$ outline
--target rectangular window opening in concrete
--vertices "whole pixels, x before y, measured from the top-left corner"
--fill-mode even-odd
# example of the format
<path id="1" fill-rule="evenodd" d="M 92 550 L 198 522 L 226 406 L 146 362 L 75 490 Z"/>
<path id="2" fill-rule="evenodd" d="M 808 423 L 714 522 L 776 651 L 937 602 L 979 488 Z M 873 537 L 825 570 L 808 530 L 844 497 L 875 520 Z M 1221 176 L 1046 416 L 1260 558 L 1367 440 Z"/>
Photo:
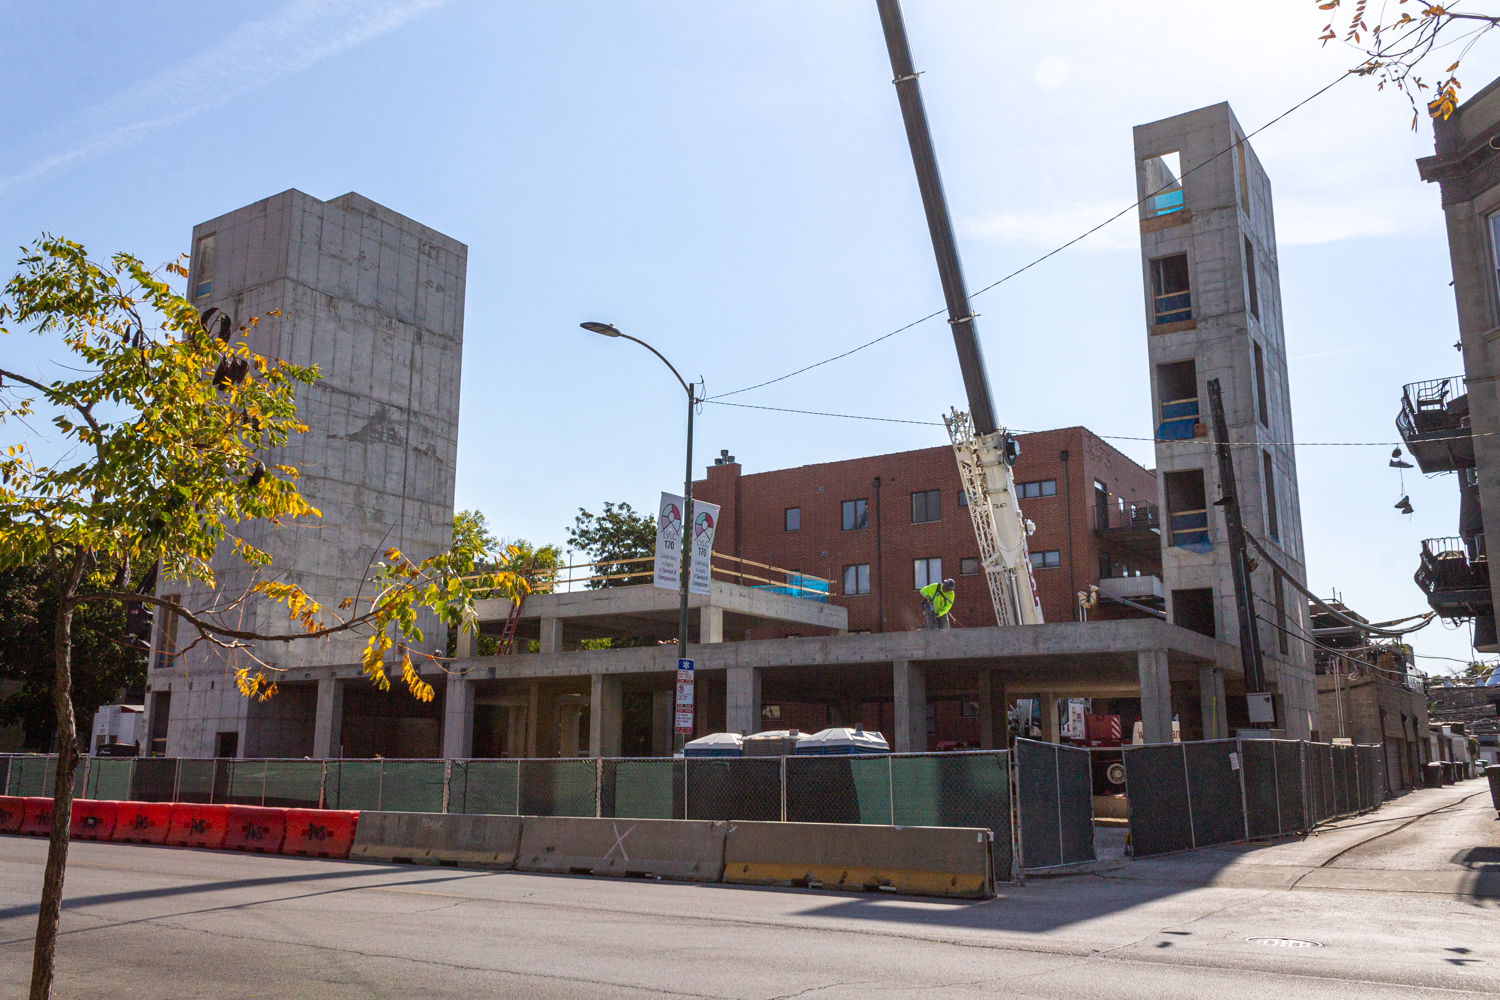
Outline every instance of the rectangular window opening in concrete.
<path id="1" fill-rule="evenodd" d="M 844 531 L 867 529 L 869 525 L 868 520 L 868 504 L 867 499 L 843 500 L 842 509 L 842 527 Z"/>
<path id="2" fill-rule="evenodd" d="M 1248 218 L 1251 214 L 1247 163 L 1247 149 L 1243 139 L 1236 137 L 1235 144 L 1235 156 L 1238 171 L 1240 203 L 1245 214 Z"/>
<path id="3" fill-rule="evenodd" d="M 800 508 L 793 507 L 785 509 L 785 519 L 784 523 L 786 531 L 796 531 L 800 530 Z"/>
<path id="4" fill-rule="evenodd" d="M 1244 239 L 1246 276 L 1248 284 L 1248 302 L 1250 311 L 1256 319 L 1260 319 L 1256 268 L 1253 244 L 1247 235 Z"/>
<path id="5" fill-rule="evenodd" d="M 1216 635 L 1215 628 L 1214 597 L 1212 588 L 1172 590 L 1173 616 L 1173 623 L 1180 627 L 1211 637 Z"/>
<path id="6" fill-rule="evenodd" d="M 1180 212 L 1184 207 L 1184 196 L 1181 180 L 1180 154 L 1176 151 L 1143 159 L 1147 191 L 1146 208 L 1148 218 Z"/>
<path id="7" fill-rule="evenodd" d="M 1274 593 L 1278 632 L 1278 645 L 1281 655 L 1289 655 L 1289 638 L 1287 630 L 1287 617 L 1283 578 L 1277 573 L 1274 577 Z"/>
<path id="8" fill-rule="evenodd" d="M 1263 462 L 1265 493 L 1267 530 L 1271 537 L 1279 539 L 1279 526 L 1278 522 L 1273 460 L 1268 452 L 1262 451 Z"/>
<path id="9" fill-rule="evenodd" d="M 1268 400 L 1264 370 L 1264 357 L 1263 348 L 1257 342 L 1254 346 L 1254 362 L 1258 412 L 1259 420 L 1263 426 L 1269 427 Z"/>
<path id="10" fill-rule="evenodd" d="M 1182 253 L 1154 259 L 1150 261 L 1155 324 L 1160 325 L 1187 321 L 1193 319 L 1187 253 Z"/>
<path id="11" fill-rule="evenodd" d="M 1176 440 L 1194 437 L 1199 421 L 1199 401 L 1195 359 L 1186 360 L 1157 365 L 1157 390 L 1160 403 L 1160 419 L 1157 434 L 1158 440 Z"/>
<path id="12" fill-rule="evenodd" d="M 934 522 L 940 520 L 940 490 L 925 490 L 911 493 L 912 523 L 921 523 Z"/>
<path id="13" fill-rule="evenodd" d="M 216 233 L 211 233 L 199 238 L 195 257 L 193 261 L 195 278 L 193 297 L 197 298 L 212 294 Z"/>
<path id="14" fill-rule="evenodd" d="M 940 584 L 943 579 L 942 570 L 942 560 L 938 557 L 914 559 L 914 589 L 919 590 L 931 584 Z"/>
<path id="15" fill-rule="evenodd" d="M 155 665 L 158 668 L 170 668 L 175 664 L 178 648 L 178 637 L 180 617 L 175 611 L 167 611 L 163 617 L 158 637 Z M 179 605 L 181 601 L 181 594 L 169 594 L 163 596 L 162 600 L 171 605 Z"/>
<path id="16" fill-rule="evenodd" d="M 1166 473 L 1165 478 L 1169 525 L 1169 544 L 1173 546 L 1192 547 L 1205 546 L 1209 544 L 1208 519 L 1204 474 L 1200 468 Z"/>
<path id="17" fill-rule="evenodd" d="M 214 757 L 219 758 L 238 758 L 238 743 L 239 735 L 238 731 L 223 731 L 216 733 L 215 742 L 215 750 Z"/>
<path id="18" fill-rule="evenodd" d="M 167 738 L 171 708 L 171 691 L 155 692 L 152 714 L 150 742 L 148 749 L 149 755 L 158 757 L 165 756 L 167 751 Z"/>

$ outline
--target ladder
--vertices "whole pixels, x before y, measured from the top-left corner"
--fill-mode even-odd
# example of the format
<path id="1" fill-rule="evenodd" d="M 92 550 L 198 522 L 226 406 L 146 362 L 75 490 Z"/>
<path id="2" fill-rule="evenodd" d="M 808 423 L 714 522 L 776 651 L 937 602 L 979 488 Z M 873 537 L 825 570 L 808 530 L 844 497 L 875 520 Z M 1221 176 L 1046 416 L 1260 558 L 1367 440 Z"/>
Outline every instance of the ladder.
<path id="1" fill-rule="evenodd" d="M 497 655 L 507 655 L 513 652 L 516 632 L 526 595 L 523 591 L 517 594 L 504 626 L 499 642 L 497 651 Z"/>

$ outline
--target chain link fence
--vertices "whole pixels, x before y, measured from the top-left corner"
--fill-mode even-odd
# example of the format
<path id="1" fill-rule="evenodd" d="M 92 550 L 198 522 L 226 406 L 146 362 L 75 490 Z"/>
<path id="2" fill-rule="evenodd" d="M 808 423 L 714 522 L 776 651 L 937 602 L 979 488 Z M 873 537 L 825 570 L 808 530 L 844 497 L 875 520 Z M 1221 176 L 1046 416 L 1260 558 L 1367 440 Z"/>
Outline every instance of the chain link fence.
<path id="1" fill-rule="evenodd" d="M 1087 749 L 1018 739 L 1016 745 L 1019 833 L 1024 870 L 1032 871 L 1095 860 L 1091 754 Z"/>
<path id="2" fill-rule="evenodd" d="M 1125 747 L 1123 751 L 1131 841 L 1134 856 L 1142 857 L 1232 842 L 1306 832 L 1328 820 L 1374 809 L 1383 801 L 1385 785 L 1383 751 L 1380 745 L 1351 746 L 1268 739 L 1240 739 Z"/>

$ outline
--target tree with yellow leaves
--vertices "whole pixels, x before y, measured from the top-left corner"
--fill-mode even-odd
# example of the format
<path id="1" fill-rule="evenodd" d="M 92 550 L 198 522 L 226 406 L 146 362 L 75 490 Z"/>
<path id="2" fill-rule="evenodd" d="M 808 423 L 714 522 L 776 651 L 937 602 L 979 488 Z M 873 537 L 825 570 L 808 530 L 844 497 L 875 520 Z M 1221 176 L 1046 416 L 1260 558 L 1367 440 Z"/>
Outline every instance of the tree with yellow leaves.
<path id="1" fill-rule="evenodd" d="M 475 591 L 523 591 L 527 582 L 502 568 L 475 578 L 470 554 L 449 551 L 416 564 L 394 548 L 370 563 L 370 596 L 346 598 L 338 609 L 324 608 L 293 584 L 262 579 L 236 600 L 194 609 L 129 589 L 133 568 L 156 566 L 162 578 L 192 580 L 214 589 L 213 558 L 222 549 L 253 566 L 268 566 L 270 556 L 226 529 L 256 518 L 278 525 L 306 522 L 321 515 L 298 494 L 295 468 L 266 465 L 257 457 L 307 429 L 297 418 L 293 389 L 320 377 L 317 369 L 253 353 L 244 339 L 257 320 L 239 328 L 215 309 L 202 315 L 167 282 L 188 273 L 178 261 L 154 273 L 128 253 L 95 263 L 78 243 L 45 235 L 31 246 L 0 296 L 0 334 L 13 324 L 57 343 L 59 367 L 76 376 L 46 381 L 0 367 L 0 422 L 23 430 L 0 458 L 0 569 L 30 565 L 50 575 L 59 599 L 55 625 L 53 698 L 57 719 L 57 760 L 51 830 L 34 953 L 31 1000 L 50 997 L 79 747 L 72 701 L 72 614 L 82 603 L 103 601 L 150 605 L 176 616 L 204 643 L 251 659 L 234 676 L 244 696 L 273 697 L 277 670 L 253 658 L 256 642 L 309 640 L 347 632 L 365 635 L 363 670 L 380 689 L 389 688 L 384 658 L 395 651 L 404 683 L 418 699 L 431 700 L 434 692 L 413 667 L 411 652 L 425 641 L 417 622 L 418 608 L 430 608 L 450 630 L 473 630 Z M 237 629 L 227 609 L 255 599 L 284 605 L 291 626 L 285 633 Z M 44 414 L 57 432 L 48 440 L 27 419 Z"/>

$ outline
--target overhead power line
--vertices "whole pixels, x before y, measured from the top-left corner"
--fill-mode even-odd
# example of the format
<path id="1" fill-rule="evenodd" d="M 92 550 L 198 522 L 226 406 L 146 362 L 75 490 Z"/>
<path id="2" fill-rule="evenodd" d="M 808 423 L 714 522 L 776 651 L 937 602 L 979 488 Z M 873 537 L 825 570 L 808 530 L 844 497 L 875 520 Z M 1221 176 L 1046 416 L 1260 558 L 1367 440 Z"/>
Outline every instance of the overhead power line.
<path id="1" fill-rule="evenodd" d="M 766 381 L 711 397 L 707 401 L 715 401 L 776 383 L 849 356 L 944 314 L 947 309 L 940 309 L 856 347 L 834 356 Z M 1077 236 L 969 295 L 967 301 L 972 304 L 974 298 L 1003 284 L 1089 237 L 1138 207 L 1156 191 L 1129 205 Z M 1331 89 L 1350 74 L 1345 73 L 1246 135 L 1243 139 L 1221 150 L 1183 173 L 1178 182 L 1227 154 L 1242 142 L 1248 141 Z"/>

